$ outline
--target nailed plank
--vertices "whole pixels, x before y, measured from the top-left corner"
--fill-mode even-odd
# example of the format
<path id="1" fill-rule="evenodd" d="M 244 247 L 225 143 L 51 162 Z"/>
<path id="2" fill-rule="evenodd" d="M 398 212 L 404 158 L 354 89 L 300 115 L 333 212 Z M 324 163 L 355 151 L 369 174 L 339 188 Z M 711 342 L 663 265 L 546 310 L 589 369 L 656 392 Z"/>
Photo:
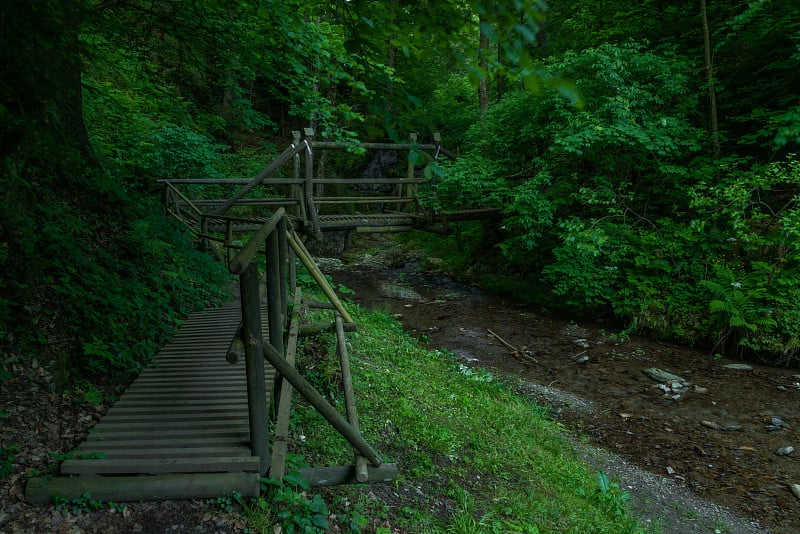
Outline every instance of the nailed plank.
<path id="1" fill-rule="evenodd" d="M 177 438 L 164 438 L 148 440 L 144 442 L 141 440 L 117 440 L 107 441 L 95 440 L 86 442 L 80 445 L 78 451 L 97 451 L 117 449 L 129 449 L 135 447 L 145 450 L 152 448 L 173 448 L 180 447 L 189 448 L 195 445 L 199 445 L 238 446 L 249 447 L 249 436 L 237 438 L 228 436 L 222 437 L 206 437 L 201 440 L 189 440 Z"/>
<path id="2" fill-rule="evenodd" d="M 145 474 L 235 472 L 256 472 L 259 467 L 259 457 L 245 456 L 233 456 L 231 457 L 176 458 L 150 458 L 143 460 L 73 459 L 64 461 L 61 468 L 61 474 L 95 475 L 104 474 Z"/>
<path id="3" fill-rule="evenodd" d="M 56 495 L 70 500 L 79 498 L 85 493 L 89 493 L 93 498 L 105 501 L 124 502 L 150 500 L 179 499 L 201 499 L 218 497 L 235 491 L 246 497 L 257 497 L 259 493 L 259 475 L 255 473 L 205 473 L 201 474 L 190 474 L 146 476 L 54 478 L 37 478 L 29 480 L 26 490 L 26 501 L 36 503 L 50 503 Z"/>
<path id="4" fill-rule="evenodd" d="M 98 449 L 91 451 L 80 450 L 79 459 L 106 459 L 110 460 L 127 459 L 172 458 L 215 457 L 234 457 L 239 456 L 250 457 L 250 450 L 248 446 L 242 446 L 187 447 L 153 448 L 142 449 L 118 448 L 103 450 Z M 81 454 L 93 457 L 91 458 L 82 458 Z"/>

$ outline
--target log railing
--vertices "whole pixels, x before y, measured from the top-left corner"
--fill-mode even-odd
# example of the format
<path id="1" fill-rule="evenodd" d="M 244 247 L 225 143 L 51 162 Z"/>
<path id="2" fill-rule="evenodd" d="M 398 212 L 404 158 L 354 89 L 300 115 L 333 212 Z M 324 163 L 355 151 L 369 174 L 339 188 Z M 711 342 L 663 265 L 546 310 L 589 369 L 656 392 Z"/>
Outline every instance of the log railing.
<path id="1" fill-rule="evenodd" d="M 229 263 L 229 270 L 239 277 L 242 314 L 242 321 L 226 355 L 229 362 L 234 363 L 243 356 L 245 360 L 252 455 L 260 457 L 260 472 L 279 479 L 284 475 L 292 388 L 298 391 L 355 449 L 355 466 L 349 467 L 315 469 L 300 471 L 312 485 L 326 484 L 332 480 L 353 482 L 384 481 L 396 476 L 396 466 L 385 464 L 359 431 L 344 331 L 354 329 L 353 320 L 298 237 L 292 234 L 286 211 L 280 208 L 262 224 L 244 245 L 235 245 L 229 234 L 224 246 L 229 250 L 240 249 Z M 297 286 L 293 266 L 296 258 L 304 265 L 329 301 L 322 306 L 333 311 L 335 315 L 332 327 L 337 337 L 337 347 L 344 384 L 346 416 L 342 415 L 313 387 L 295 367 L 295 356 L 298 338 L 303 330 L 300 324 L 301 291 Z M 273 452 L 270 451 L 267 426 L 269 417 L 264 379 L 264 359 L 276 370 L 274 397 L 276 420 Z M 259 264 L 258 257 L 264 253 L 268 328 L 269 340 L 262 339 L 262 318 Z M 288 288 L 294 291 L 294 303 L 289 321 Z M 229 226 L 238 219 L 215 215 L 208 219 L 222 220 Z M 309 334 L 323 329 L 307 326 L 304 333 Z"/>
<path id="2" fill-rule="evenodd" d="M 418 143 L 416 134 L 411 134 L 411 143 L 354 143 L 317 141 L 313 130 L 306 128 L 303 137 L 300 132 L 293 132 L 293 143 L 253 179 L 178 179 L 162 180 L 165 184 L 165 202 L 171 215 L 193 228 L 194 233 L 208 235 L 210 227 L 201 225 L 210 216 L 228 216 L 233 208 L 246 212 L 245 218 L 258 218 L 259 211 L 282 206 L 303 231 L 320 239 L 324 228 L 320 218 L 322 206 L 327 206 L 325 215 L 334 215 L 347 212 L 361 214 L 389 210 L 407 215 L 413 219 L 428 220 L 433 216 L 420 205 L 420 186 L 431 184 L 431 180 L 417 176 L 418 168 L 409 157 L 404 178 L 370 178 L 326 177 L 322 160 L 316 153 L 332 150 L 392 150 L 420 154 L 426 162 L 434 161 L 442 153 L 452 158 L 451 153 L 441 147 L 438 134 L 434 134 L 435 143 Z M 239 189 L 228 198 L 206 198 L 192 200 L 179 189 L 190 185 L 221 186 L 235 186 Z M 334 186 L 369 186 L 374 185 L 393 186 L 390 193 L 359 194 L 356 189 L 344 194 L 330 195 L 330 186 Z M 282 189 L 281 194 L 260 198 L 244 198 L 261 185 Z M 278 171 L 291 163 L 291 177 L 277 177 Z"/>

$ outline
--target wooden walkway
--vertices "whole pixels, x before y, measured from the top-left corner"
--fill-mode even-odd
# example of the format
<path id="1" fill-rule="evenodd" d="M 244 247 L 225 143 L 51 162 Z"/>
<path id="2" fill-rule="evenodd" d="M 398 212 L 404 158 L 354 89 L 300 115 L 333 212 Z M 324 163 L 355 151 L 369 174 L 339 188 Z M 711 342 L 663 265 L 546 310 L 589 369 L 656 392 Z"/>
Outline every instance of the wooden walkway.
<path id="1" fill-rule="evenodd" d="M 225 355 L 241 320 L 241 305 L 237 301 L 216 309 L 210 309 L 191 315 L 170 343 L 166 345 L 90 433 L 88 439 L 61 465 L 61 475 L 78 475 L 33 481 L 28 484 L 28 501 L 47 501 L 55 493 L 72 499 L 86 491 L 103 500 L 139 500 L 175 497 L 175 487 L 186 498 L 214 497 L 236 491 L 245 495 L 257 495 L 260 458 L 251 455 L 245 365 L 243 359 L 235 364 L 227 363 Z M 266 376 L 268 394 L 272 389 L 274 371 L 268 366 Z M 263 337 L 267 338 L 267 320 L 262 320 Z"/>

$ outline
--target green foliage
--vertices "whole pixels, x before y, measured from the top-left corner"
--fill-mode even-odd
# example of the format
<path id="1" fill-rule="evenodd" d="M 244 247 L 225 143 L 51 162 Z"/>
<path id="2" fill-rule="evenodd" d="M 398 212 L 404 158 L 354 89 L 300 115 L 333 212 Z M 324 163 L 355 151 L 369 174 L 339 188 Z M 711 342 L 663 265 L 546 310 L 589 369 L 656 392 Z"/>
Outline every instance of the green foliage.
<path id="1" fill-rule="evenodd" d="M 307 482 L 303 478 L 293 474 L 285 475 L 284 480 L 262 479 L 262 488 L 267 492 L 266 496 L 258 499 L 247 510 L 248 523 L 261 532 L 272 532 L 275 525 L 288 534 L 303 533 L 309 534 L 326 532 L 329 526 L 327 506 L 318 493 L 309 497 L 308 493 L 310 489 Z"/>
<path id="2" fill-rule="evenodd" d="M 79 497 L 71 500 L 58 496 L 54 498 L 56 510 L 64 511 L 75 515 L 88 514 L 88 513 L 106 508 L 118 510 L 124 510 L 125 506 L 110 501 L 106 502 L 100 500 L 92 499 L 90 493 L 86 492 Z"/>
<path id="3" fill-rule="evenodd" d="M 14 472 L 13 462 L 15 461 L 16 455 L 22 449 L 17 445 L 7 445 L 9 446 L 0 447 L 0 479 L 6 478 Z"/>
<path id="4" fill-rule="evenodd" d="M 718 340 L 720 351 L 739 355 L 753 354 L 775 363 L 794 364 L 800 355 L 800 331 L 797 324 L 800 319 L 800 216 L 800 162 L 791 157 L 784 163 L 776 163 L 751 171 L 730 168 L 720 184 L 709 187 L 699 185 L 694 191 L 694 205 L 708 213 L 708 217 L 697 224 L 707 228 L 715 228 L 726 236 L 724 254 L 720 255 L 708 279 L 701 283 L 711 294 L 709 308 L 719 333 Z"/>
<path id="5" fill-rule="evenodd" d="M 243 505 L 243 498 L 241 494 L 235 491 L 230 494 L 218 497 L 216 499 L 208 500 L 209 504 L 214 504 L 222 511 L 226 513 L 231 513 L 236 508 Z"/>

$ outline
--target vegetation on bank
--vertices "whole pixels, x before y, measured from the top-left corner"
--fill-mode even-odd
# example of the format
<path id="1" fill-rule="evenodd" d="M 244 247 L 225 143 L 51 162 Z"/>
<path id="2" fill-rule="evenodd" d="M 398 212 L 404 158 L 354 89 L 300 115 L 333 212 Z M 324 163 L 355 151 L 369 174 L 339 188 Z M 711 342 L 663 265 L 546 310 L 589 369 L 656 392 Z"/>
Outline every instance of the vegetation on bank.
<path id="1" fill-rule="evenodd" d="M 379 450 L 385 461 L 398 463 L 401 478 L 394 484 L 310 491 L 290 476 L 281 484 L 270 482 L 266 497 L 247 505 L 249 524 L 258 532 L 272 532 L 276 523 L 286 531 L 325 532 L 322 519 L 330 515 L 343 531 L 483 533 L 608 532 L 630 533 L 640 531 L 626 504 L 628 496 L 602 473 L 594 472 L 578 459 L 561 426 L 551 420 L 544 409 L 514 392 L 513 386 L 484 371 L 464 367 L 453 354 L 429 349 L 403 331 L 397 320 L 387 314 L 364 310 L 351 304 L 349 308 L 359 326 L 348 338 L 361 429 L 367 440 Z M 351 464 L 352 449 L 319 414 L 300 399 L 296 401 L 289 441 L 293 467 Z M 316 388 L 336 405 L 343 406 L 334 338 L 310 338 L 297 358 Z"/>

